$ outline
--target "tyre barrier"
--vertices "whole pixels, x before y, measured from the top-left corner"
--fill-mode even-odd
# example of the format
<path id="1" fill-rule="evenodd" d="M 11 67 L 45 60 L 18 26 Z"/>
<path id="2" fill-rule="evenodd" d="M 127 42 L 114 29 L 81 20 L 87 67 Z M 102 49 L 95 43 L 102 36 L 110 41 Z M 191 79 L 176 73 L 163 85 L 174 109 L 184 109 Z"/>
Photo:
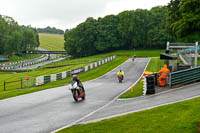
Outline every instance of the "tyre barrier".
<path id="1" fill-rule="evenodd" d="M 153 75 L 148 75 L 150 76 L 145 76 L 144 79 L 143 83 L 144 81 L 143 86 L 143 95 L 150 94 L 155 94 L 155 76 Z"/>
<path id="2" fill-rule="evenodd" d="M 67 71 L 62 72 L 60 73 L 48 75 L 36 77 L 36 86 L 42 85 L 50 82 L 54 82 L 55 81 L 64 79 L 69 77 L 73 74 L 77 74 L 79 73 L 86 72 L 95 68 L 97 68 L 97 67 L 107 63 L 108 62 L 113 60 L 113 58 L 114 60 L 116 56 L 112 56 L 107 58 L 106 59 L 95 62 L 90 64 L 90 65 L 75 69 Z"/>

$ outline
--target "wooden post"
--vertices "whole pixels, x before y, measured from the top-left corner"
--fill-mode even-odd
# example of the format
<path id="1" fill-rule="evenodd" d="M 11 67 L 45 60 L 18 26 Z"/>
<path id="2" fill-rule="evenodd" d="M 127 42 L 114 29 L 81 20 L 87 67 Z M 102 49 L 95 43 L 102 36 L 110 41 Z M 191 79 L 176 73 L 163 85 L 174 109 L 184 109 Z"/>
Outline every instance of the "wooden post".
<path id="1" fill-rule="evenodd" d="M 21 90 L 23 87 L 23 78 L 21 78 Z"/>
<path id="2" fill-rule="evenodd" d="M 6 89 L 6 82 L 4 80 L 4 92 Z"/>

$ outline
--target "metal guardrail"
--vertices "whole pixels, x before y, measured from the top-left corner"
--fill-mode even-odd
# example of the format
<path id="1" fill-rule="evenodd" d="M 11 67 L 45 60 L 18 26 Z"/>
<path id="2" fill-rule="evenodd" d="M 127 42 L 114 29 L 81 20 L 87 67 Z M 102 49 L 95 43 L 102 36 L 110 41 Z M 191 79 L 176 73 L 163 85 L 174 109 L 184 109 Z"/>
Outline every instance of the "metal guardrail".
<path id="1" fill-rule="evenodd" d="M 182 85 L 194 82 L 200 81 L 200 67 L 195 67 L 197 68 L 193 68 L 179 71 L 170 73 L 170 80 L 169 84 L 171 88 L 178 85 Z"/>

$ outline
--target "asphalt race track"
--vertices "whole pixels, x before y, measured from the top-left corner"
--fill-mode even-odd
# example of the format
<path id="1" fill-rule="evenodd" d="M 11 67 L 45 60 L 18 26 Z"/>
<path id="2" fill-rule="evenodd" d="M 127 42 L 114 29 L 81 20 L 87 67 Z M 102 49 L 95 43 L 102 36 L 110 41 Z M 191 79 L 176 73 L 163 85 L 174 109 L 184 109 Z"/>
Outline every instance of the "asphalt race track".
<path id="1" fill-rule="evenodd" d="M 133 83 L 137 81 L 142 74 L 146 65 L 148 64 L 149 58 L 138 58 L 132 63 L 131 58 L 117 68 L 103 76 L 97 79 L 93 80 L 83 83 L 85 87 L 86 93 L 86 101 L 74 102 L 71 92 L 67 88 L 67 86 L 55 88 L 16 97 L 10 98 L 4 100 L 0 100 L 0 133 L 9 133 L 14 132 L 25 133 L 29 132 L 30 133 L 40 132 L 45 133 L 53 131 L 62 127 L 79 121 L 79 120 L 92 112 L 109 103 L 121 93 L 126 89 L 130 87 Z M 125 78 L 123 83 L 118 83 L 116 72 L 121 68 L 125 73 Z"/>

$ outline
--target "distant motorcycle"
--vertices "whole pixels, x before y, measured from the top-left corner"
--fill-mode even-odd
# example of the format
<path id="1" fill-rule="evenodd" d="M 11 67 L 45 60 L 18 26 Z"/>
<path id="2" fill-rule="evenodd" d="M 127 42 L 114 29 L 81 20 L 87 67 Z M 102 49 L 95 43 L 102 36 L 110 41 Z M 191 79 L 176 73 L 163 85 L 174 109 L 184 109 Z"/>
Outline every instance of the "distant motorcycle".
<path id="1" fill-rule="evenodd" d="M 123 75 L 119 74 L 121 75 L 118 75 L 119 84 L 120 83 L 122 83 L 123 79 Z"/>
<path id="2" fill-rule="evenodd" d="M 79 101 L 78 100 L 80 97 L 83 101 L 85 98 L 85 91 L 83 87 L 78 86 L 78 83 L 77 82 L 72 80 L 72 81 L 69 88 L 71 90 L 73 97 L 75 101 Z"/>
<path id="3" fill-rule="evenodd" d="M 136 57 L 135 53 L 132 57 L 132 61 L 134 62 L 134 60 Z"/>

